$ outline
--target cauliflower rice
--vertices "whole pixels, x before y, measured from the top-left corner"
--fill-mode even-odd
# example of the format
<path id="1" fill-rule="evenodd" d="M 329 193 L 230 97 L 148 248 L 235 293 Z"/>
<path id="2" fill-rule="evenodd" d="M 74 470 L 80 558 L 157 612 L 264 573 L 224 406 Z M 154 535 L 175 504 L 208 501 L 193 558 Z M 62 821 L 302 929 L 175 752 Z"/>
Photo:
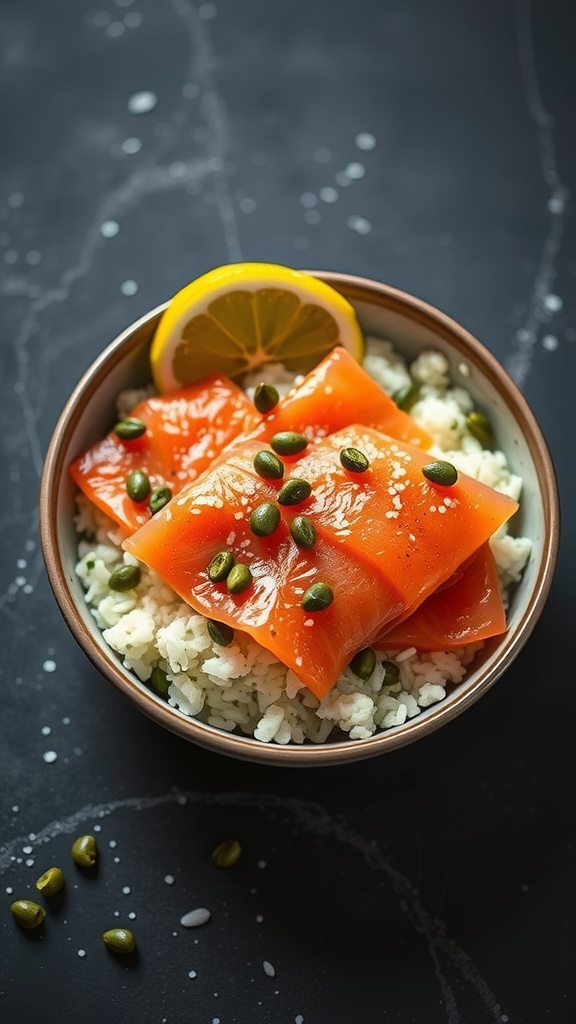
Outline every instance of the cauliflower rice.
<path id="1" fill-rule="evenodd" d="M 120 563 L 138 564 L 134 557 L 122 551 L 120 534 L 115 523 L 79 494 L 75 522 L 79 536 L 77 574 L 85 590 L 85 599 L 107 644 L 118 654 L 123 665 L 147 685 L 156 666 L 166 674 L 169 685 L 168 704 L 217 728 L 249 734 L 264 743 L 322 743 L 330 738 L 360 740 L 413 719 L 425 708 L 444 699 L 447 689 L 461 683 L 482 642 L 449 651 L 420 653 L 413 647 L 401 652 L 380 652 L 375 670 L 367 681 L 360 680 L 348 667 L 328 695 L 319 701 L 286 666 L 245 634 L 237 631 L 233 643 L 225 648 L 214 643 L 208 634 L 205 617 L 191 610 L 155 573 L 142 564 L 139 586 L 127 592 L 114 592 L 107 585 L 112 569 Z M 435 439 L 429 453 L 453 463 L 459 470 L 519 501 L 522 479 L 510 471 L 504 452 L 487 450 L 467 431 L 466 416 L 474 407 L 468 391 L 451 385 L 447 359 L 437 350 L 424 350 L 409 367 L 390 342 L 367 338 L 364 367 L 389 394 L 414 381 L 419 386 L 419 397 L 409 413 Z M 531 540 L 509 534 L 507 523 L 491 540 L 505 602 L 509 588 L 518 581 L 531 551 Z M 143 392 L 124 391 L 118 400 L 118 414 L 125 415 L 143 396 Z M 279 366 L 266 374 L 282 394 L 294 383 Z M 260 380 L 246 383 L 248 392 Z"/>

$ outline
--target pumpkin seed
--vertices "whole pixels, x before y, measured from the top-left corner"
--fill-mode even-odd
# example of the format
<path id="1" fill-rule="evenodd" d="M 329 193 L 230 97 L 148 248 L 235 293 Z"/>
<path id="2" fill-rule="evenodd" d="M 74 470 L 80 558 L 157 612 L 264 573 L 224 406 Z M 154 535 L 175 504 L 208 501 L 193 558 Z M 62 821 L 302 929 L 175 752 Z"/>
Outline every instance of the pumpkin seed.
<path id="1" fill-rule="evenodd" d="M 135 440 L 144 434 L 147 428 L 145 423 L 140 419 L 133 417 L 130 417 L 118 422 L 113 429 L 116 435 L 123 440 Z"/>
<path id="2" fill-rule="evenodd" d="M 149 501 L 149 509 L 153 516 L 162 509 L 172 499 L 172 490 L 166 485 L 162 485 L 154 490 Z"/>
<path id="3" fill-rule="evenodd" d="M 249 520 L 250 529 L 256 536 L 263 537 L 270 536 L 278 527 L 280 520 L 280 511 L 277 505 L 271 502 L 265 502 L 256 507 L 252 513 Z"/>
<path id="4" fill-rule="evenodd" d="M 256 408 L 260 413 L 265 414 L 271 411 L 278 403 L 280 397 L 276 388 L 272 385 L 262 382 L 255 389 L 253 401 Z"/>
<path id="5" fill-rule="evenodd" d="M 399 682 L 400 676 L 400 668 L 396 663 L 389 661 L 384 661 L 383 663 L 384 673 L 383 686 L 394 686 Z"/>
<path id="6" fill-rule="evenodd" d="M 128 476 L 126 482 L 126 490 L 129 497 L 136 502 L 140 502 L 147 498 L 151 489 L 150 481 L 146 473 L 141 470 L 133 470 Z"/>
<path id="7" fill-rule="evenodd" d="M 51 867 L 44 872 L 36 881 L 36 887 L 44 896 L 49 897 L 53 896 L 61 890 L 65 883 L 65 876 L 61 869 L 57 867 Z"/>
<path id="8" fill-rule="evenodd" d="M 352 447 L 346 447 L 341 450 L 340 455 L 340 461 L 343 467 L 350 472 L 357 473 L 365 472 L 369 467 L 369 460 L 362 452 Z"/>
<path id="9" fill-rule="evenodd" d="M 333 602 L 333 593 L 330 587 L 326 584 L 322 582 L 317 582 L 308 588 L 302 597 L 301 606 L 305 611 L 310 612 L 325 610 Z"/>
<path id="10" fill-rule="evenodd" d="M 211 858 L 213 862 L 219 867 L 223 868 L 227 868 L 233 865 L 239 858 L 241 854 L 241 847 L 239 842 L 233 839 L 225 841 L 216 846 L 212 853 Z"/>
<path id="11" fill-rule="evenodd" d="M 102 934 L 102 938 L 106 946 L 114 953 L 123 955 L 133 952 L 136 946 L 136 941 L 133 932 L 129 929 L 118 927 L 106 931 Z"/>
<path id="12" fill-rule="evenodd" d="M 280 459 L 272 452 L 266 450 L 262 450 L 255 455 L 253 462 L 254 468 L 261 477 L 268 479 L 282 479 L 284 472 L 284 466 Z"/>
<path id="13" fill-rule="evenodd" d="M 73 843 L 71 847 L 71 856 L 75 863 L 82 867 L 92 867 L 96 862 L 98 854 L 97 842 L 94 836 L 89 834 L 78 837 Z"/>
<path id="14" fill-rule="evenodd" d="M 426 479 L 433 483 L 444 486 L 453 486 L 456 482 L 458 478 L 458 472 L 456 468 L 453 464 L 446 461 L 439 460 L 428 464 L 422 468 L 422 472 Z"/>
<path id="15" fill-rule="evenodd" d="M 420 389 L 415 383 L 411 382 L 403 385 L 392 394 L 392 399 L 399 408 L 408 412 L 420 397 Z"/>
<path id="16" fill-rule="evenodd" d="M 270 444 L 274 451 L 282 455 L 291 455 L 296 454 L 304 450 L 308 444 L 307 438 L 303 434 L 289 431 L 275 433 L 270 440 Z"/>
<path id="17" fill-rule="evenodd" d="M 213 642 L 220 646 L 225 647 L 229 646 L 234 641 L 234 630 L 228 624 L 209 619 L 207 621 L 207 630 Z"/>
<path id="18" fill-rule="evenodd" d="M 45 918 L 45 909 L 36 902 L 22 899 L 13 902 L 10 907 L 11 912 L 18 924 L 25 929 L 33 929 L 41 925 Z"/>
<path id="19" fill-rule="evenodd" d="M 309 518 L 303 515 L 299 515 L 294 518 L 290 524 L 290 532 L 295 543 L 300 547 L 306 549 L 312 548 L 316 542 L 316 530 Z"/>
<path id="20" fill-rule="evenodd" d="M 284 483 L 277 495 L 278 502 L 283 505 L 294 505 L 298 504 L 306 499 L 310 496 L 312 488 L 310 483 L 304 480 L 297 478 L 292 478 Z"/>
<path id="21" fill-rule="evenodd" d="M 248 566 L 243 563 L 236 563 L 230 571 L 226 579 L 226 584 L 230 593 L 234 594 L 238 594 L 242 592 L 248 587 L 252 580 L 252 575 Z"/>
<path id="22" fill-rule="evenodd" d="M 359 678 L 365 681 L 369 679 L 372 675 L 376 666 L 376 652 L 370 647 L 366 647 L 355 654 L 350 663 L 349 666 L 353 673 Z"/>
<path id="23" fill-rule="evenodd" d="M 139 584 L 141 577 L 141 571 L 139 567 L 122 563 L 113 570 L 109 578 L 108 583 L 109 588 L 116 592 L 123 592 L 134 588 Z"/>
<path id="24" fill-rule="evenodd" d="M 155 666 L 152 670 L 150 677 L 150 683 L 153 689 L 161 696 L 166 696 L 171 684 L 167 676 L 166 672 L 162 670 L 159 666 Z"/>
<path id="25" fill-rule="evenodd" d="M 481 412 L 471 411 L 466 418 L 466 424 L 470 433 L 483 447 L 488 448 L 493 446 L 494 437 L 492 425 L 487 416 Z"/>
<path id="26" fill-rule="evenodd" d="M 226 579 L 234 565 L 234 557 L 229 550 L 223 550 L 215 554 L 208 566 L 207 570 L 207 574 L 210 581 L 215 583 L 222 582 Z"/>

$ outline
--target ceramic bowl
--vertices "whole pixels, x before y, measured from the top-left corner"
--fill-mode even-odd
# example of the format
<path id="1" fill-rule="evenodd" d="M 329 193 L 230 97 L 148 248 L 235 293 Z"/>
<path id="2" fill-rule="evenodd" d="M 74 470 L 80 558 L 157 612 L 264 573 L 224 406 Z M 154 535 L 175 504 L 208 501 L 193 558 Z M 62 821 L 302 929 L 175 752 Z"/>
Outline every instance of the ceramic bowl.
<path id="1" fill-rule="evenodd" d="M 77 384 L 56 425 L 46 457 L 41 487 L 41 538 L 46 567 L 55 598 L 74 637 L 100 672 L 137 708 L 161 726 L 198 745 L 235 758 L 284 766 L 324 766 L 374 757 L 407 745 L 451 722 L 487 692 L 506 671 L 530 637 L 545 604 L 555 568 L 559 536 L 559 516 L 557 487 L 549 451 L 537 422 L 520 391 L 491 353 L 462 327 L 441 312 L 417 298 L 380 283 L 343 274 L 316 273 L 352 302 L 365 333 L 391 339 L 409 360 L 425 347 L 437 347 L 449 358 L 453 381 L 469 390 L 476 404 L 492 419 L 500 447 L 506 452 L 511 468 L 524 482 L 520 511 L 515 518 L 515 532 L 532 538 L 532 553 L 511 601 L 507 634 L 487 642 L 463 682 L 447 692 L 446 698 L 403 724 L 361 740 L 341 739 L 319 745 L 291 745 L 265 744 L 251 737 L 224 732 L 181 713 L 157 696 L 126 669 L 104 641 L 84 601 L 82 586 L 75 574 L 77 539 L 73 522 L 74 488 L 66 469 L 76 456 L 106 434 L 114 420 L 115 397 L 125 387 L 139 387 L 150 382 L 148 352 L 153 333 L 165 306 L 159 306 L 122 332 L 98 357 Z"/>

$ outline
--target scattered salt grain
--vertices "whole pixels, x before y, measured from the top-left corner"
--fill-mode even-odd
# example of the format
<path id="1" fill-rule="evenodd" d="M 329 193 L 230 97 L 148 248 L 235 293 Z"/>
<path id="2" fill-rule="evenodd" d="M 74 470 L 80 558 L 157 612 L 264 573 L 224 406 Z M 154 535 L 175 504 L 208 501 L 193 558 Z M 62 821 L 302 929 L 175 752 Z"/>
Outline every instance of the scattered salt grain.
<path id="1" fill-rule="evenodd" d="M 273 965 L 269 961 L 265 960 L 262 965 L 265 974 L 269 977 L 275 977 L 276 971 Z"/>
<path id="2" fill-rule="evenodd" d="M 56 752 L 52 750 L 47 750 L 43 755 L 43 760 L 47 763 L 53 763 L 57 760 L 57 756 L 58 756 Z"/>
<path id="3" fill-rule="evenodd" d="M 209 910 L 203 907 L 199 907 L 184 914 L 180 919 L 180 923 L 183 927 L 190 928 L 201 926 L 209 922 L 211 918 L 211 914 Z"/>
<path id="4" fill-rule="evenodd" d="M 86 956 L 86 952 L 84 949 L 80 948 L 77 952 L 78 957 L 83 958 Z"/>
<path id="5" fill-rule="evenodd" d="M 174 876 L 167 874 L 164 878 L 164 882 L 168 885 L 173 885 L 175 882 Z"/>

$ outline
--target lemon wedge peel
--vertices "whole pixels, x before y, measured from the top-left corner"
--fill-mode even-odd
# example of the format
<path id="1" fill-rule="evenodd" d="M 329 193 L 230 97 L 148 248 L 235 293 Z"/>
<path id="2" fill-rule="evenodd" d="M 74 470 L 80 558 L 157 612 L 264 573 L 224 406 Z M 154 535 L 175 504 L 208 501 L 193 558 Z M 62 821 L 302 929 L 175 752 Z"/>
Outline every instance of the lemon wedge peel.
<path id="1" fill-rule="evenodd" d="M 219 373 L 239 381 L 248 373 L 269 363 L 281 363 L 292 372 L 308 372 L 336 345 L 342 345 L 360 362 L 364 356 L 364 339 L 352 305 L 336 290 L 316 277 L 278 264 L 256 263 L 238 263 L 218 267 L 195 279 L 176 293 L 161 317 L 152 342 L 150 357 L 153 380 L 158 391 L 164 393 Z"/>

